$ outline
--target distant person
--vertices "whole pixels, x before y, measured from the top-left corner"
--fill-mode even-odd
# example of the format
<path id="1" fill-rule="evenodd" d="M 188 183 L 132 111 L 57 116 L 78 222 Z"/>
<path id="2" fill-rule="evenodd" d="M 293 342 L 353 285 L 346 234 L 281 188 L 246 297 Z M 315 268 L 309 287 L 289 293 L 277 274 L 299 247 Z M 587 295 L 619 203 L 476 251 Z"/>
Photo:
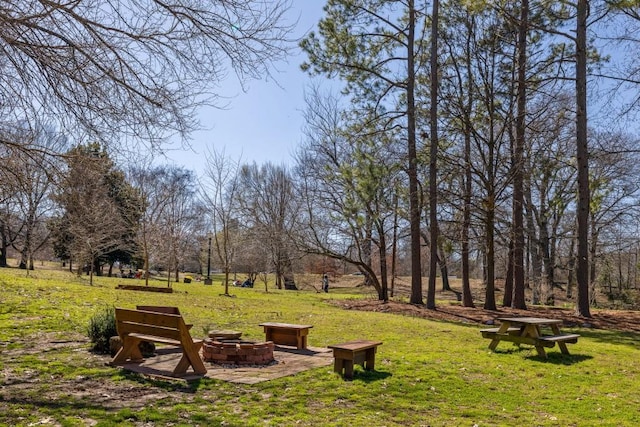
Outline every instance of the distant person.
<path id="1" fill-rule="evenodd" d="M 327 293 L 328 293 L 329 285 L 329 279 L 327 274 L 326 273 L 323 277 L 322 282 L 322 287 L 324 292 Z"/>

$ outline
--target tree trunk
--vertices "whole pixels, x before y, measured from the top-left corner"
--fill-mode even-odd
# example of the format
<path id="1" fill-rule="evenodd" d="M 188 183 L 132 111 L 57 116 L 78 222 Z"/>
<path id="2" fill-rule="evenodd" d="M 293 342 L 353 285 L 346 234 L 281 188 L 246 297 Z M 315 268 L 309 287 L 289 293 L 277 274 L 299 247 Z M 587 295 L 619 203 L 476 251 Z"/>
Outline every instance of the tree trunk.
<path id="1" fill-rule="evenodd" d="M 464 180 L 463 203 L 463 221 L 461 233 L 461 239 L 462 243 L 461 252 L 462 274 L 462 305 L 466 307 L 475 307 L 470 285 L 470 246 L 471 210 L 472 184 L 471 145 L 471 120 L 470 116 L 473 105 L 473 93 L 472 86 L 470 83 L 467 92 L 466 106 L 464 112 Z M 471 33 L 469 31 L 466 42 L 466 67 L 468 72 L 471 73 L 471 60 L 470 56 L 471 42 Z"/>
<path id="2" fill-rule="evenodd" d="M 386 241 L 384 232 L 381 232 L 380 235 L 379 249 L 380 265 L 380 280 L 378 296 L 379 300 L 384 301 L 385 303 L 389 301 L 388 288 L 387 268 L 387 264 Z"/>
<path id="3" fill-rule="evenodd" d="M 0 221 L 0 239 L 1 237 L 0 246 L 0 267 L 4 268 L 7 267 L 7 255 L 8 241 L 6 232 L 7 232 L 4 221 Z"/>
<path id="4" fill-rule="evenodd" d="M 497 308 L 495 298 L 495 253 L 494 230 L 494 215 L 495 213 L 493 208 L 489 208 L 487 212 L 487 216 L 485 225 L 486 229 L 485 243 L 486 253 L 486 288 L 484 309 L 489 310 L 496 310 Z"/>
<path id="5" fill-rule="evenodd" d="M 414 304 L 422 304 L 422 275 L 421 260 L 420 211 L 421 211 L 418 191 L 416 135 L 415 87 L 415 62 L 414 53 L 416 12 L 413 0 L 408 0 L 408 15 L 407 60 L 407 127 L 409 195 L 410 213 L 411 267 L 411 291 L 410 302 Z"/>
<path id="6" fill-rule="evenodd" d="M 430 222 L 429 227 L 431 244 L 430 247 L 430 262 L 429 277 L 427 299 L 427 308 L 432 309 L 436 308 L 435 298 L 436 276 L 438 252 L 438 227 L 437 204 L 437 161 L 439 140 L 438 139 L 438 111 L 437 107 L 438 99 L 438 30 L 439 0 L 434 0 L 432 4 L 431 50 L 430 67 L 431 90 L 430 103 L 430 148 L 429 171 L 429 214 Z"/>
<path id="7" fill-rule="evenodd" d="M 392 249 L 391 271 L 391 275 L 390 296 L 392 297 L 394 296 L 395 282 L 396 277 L 397 255 L 398 226 L 398 200 L 397 193 L 394 192 L 393 201 L 394 210 L 393 217 L 393 226 Z"/>
<path id="8" fill-rule="evenodd" d="M 517 101 L 516 132 L 515 148 L 513 152 L 513 175 L 514 179 L 513 188 L 513 270 L 514 292 L 513 307 L 526 310 L 524 276 L 524 222 L 523 218 L 524 196 L 523 185 L 524 169 L 523 154 L 525 145 L 526 115 L 526 76 L 528 19 L 529 9 L 528 0 L 521 0 L 521 11 L 518 34 L 518 78 Z"/>
<path id="9" fill-rule="evenodd" d="M 442 284 L 442 291 L 452 291 L 449 280 L 448 271 L 448 266 L 447 259 L 441 239 L 438 239 L 438 245 L 439 255 L 437 255 L 437 260 L 439 267 L 441 276 Z"/>
<path id="10" fill-rule="evenodd" d="M 575 270 L 576 262 L 575 253 L 576 239 L 574 236 L 571 240 L 568 257 L 568 263 L 567 267 L 568 271 L 567 286 L 566 295 L 567 299 L 573 299 L 573 289 L 575 282 Z"/>
<path id="11" fill-rule="evenodd" d="M 507 269 L 504 288 L 503 300 L 502 307 L 511 307 L 513 302 L 514 282 L 514 245 L 512 239 L 509 242 L 508 254 Z"/>
<path id="12" fill-rule="evenodd" d="M 590 201 L 587 127 L 587 21 L 589 4 L 588 0 L 577 0 L 576 50 L 576 148 L 578 183 L 577 232 L 577 289 L 578 297 L 576 310 L 578 315 L 591 318 L 589 292 L 589 249 L 588 245 Z"/>

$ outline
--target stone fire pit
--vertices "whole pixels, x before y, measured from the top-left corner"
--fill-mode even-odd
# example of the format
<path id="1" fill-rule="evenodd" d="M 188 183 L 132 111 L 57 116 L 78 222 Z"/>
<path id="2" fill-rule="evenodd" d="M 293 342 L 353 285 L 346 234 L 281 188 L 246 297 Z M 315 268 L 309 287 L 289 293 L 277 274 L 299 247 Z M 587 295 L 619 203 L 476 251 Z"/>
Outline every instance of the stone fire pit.
<path id="1" fill-rule="evenodd" d="M 267 365 L 274 360 L 273 352 L 274 348 L 274 343 L 270 341 L 264 342 L 258 342 L 249 340 L 233 339 L 227 339 L 218 337 L 212 338 L 205 338 L 202 349 L 202 353 L 204 361 L 220 364 L 259 365 Z"/>

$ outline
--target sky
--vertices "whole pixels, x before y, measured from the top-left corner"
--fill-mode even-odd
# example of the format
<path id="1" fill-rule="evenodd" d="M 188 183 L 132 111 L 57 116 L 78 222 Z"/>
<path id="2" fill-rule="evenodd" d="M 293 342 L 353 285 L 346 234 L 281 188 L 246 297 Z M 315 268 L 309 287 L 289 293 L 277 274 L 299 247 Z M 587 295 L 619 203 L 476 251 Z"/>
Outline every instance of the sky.
<path id="1" fill-rule="evenodd" d="M 204 172 L 205 154 L 208 146 L 213 146 L 218 153 L 224 150 L 225 156 L 237 161 L 261 164 L 269 162 L 279 165 L 292 163 L 292 155 L 302 138 L 304 99 L 304 91 L 315 79 L 300 70 L 300 64 L 307 58 L 297 47 L 287 62 L 277 63 L 272 75 L 276 79 L 248 81 L 243 92 L 234 74 L 229 72 L 227 78 L 220 85 L 225 96 L 229 96 L 227 109 L 202 108 L 199 113 L 200 124 L 206 129 L 192 134 L 192 151 L 168 151 L 166 161 L 195 171 L 199 176 Z M 326 2 L 319 0 L 293 0 L 293 4 L 287 15 L 287 19 L 292 22 L 298 21 L 293 34 L 294 39 L 301 37 L 309 31 L 315 30 L 322 15 L 322 8 Z"/>

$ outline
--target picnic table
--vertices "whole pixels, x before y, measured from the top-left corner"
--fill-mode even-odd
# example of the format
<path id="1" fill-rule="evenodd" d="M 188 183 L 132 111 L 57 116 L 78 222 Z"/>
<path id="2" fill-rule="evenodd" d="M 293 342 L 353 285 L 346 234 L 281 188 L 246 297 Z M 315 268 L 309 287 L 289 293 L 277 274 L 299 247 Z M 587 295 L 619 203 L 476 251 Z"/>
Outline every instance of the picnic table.
<path id="1" fill-rule="evenodd" d="M 545 347 L 553 347 L 557 344 L 563 354 L 569 354 L 566 343 L 577 343 L 579 336 L 578 334 L 569 334 L 560 332 L 561 319 L 553 319 L 530 317 L 506 317 L 497 319 L 501 322 L 500 327 L 481 330 L 482 336 L 492 340 L 488 347 L 492 350 L 495 350 L 501 341 L 508 341 L 518 346 L 522 344 L 533 345 L 536 349 L 537 353 L 540 357 L 547 358 Z M 543 333 L 543 328 L 547 328 L 551 330 L 552 334 L 547 334 Z"/>

